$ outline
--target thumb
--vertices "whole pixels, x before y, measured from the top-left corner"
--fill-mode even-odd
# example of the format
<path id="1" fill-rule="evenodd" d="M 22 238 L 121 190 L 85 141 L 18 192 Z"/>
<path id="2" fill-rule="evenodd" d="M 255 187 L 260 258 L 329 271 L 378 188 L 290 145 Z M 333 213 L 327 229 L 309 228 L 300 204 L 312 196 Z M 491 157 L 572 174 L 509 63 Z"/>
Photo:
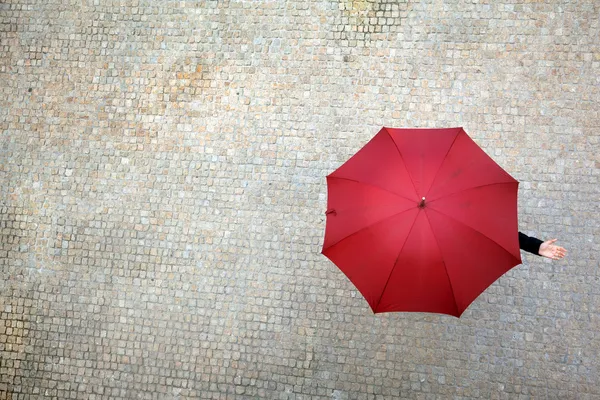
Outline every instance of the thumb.
<path id="1" fill-rule="evenodd" d="M 546 243 L 546 244 L 550 245 L 555 243 L 558 239 L 555 238 L 555 239 L 548 240 Z"/>

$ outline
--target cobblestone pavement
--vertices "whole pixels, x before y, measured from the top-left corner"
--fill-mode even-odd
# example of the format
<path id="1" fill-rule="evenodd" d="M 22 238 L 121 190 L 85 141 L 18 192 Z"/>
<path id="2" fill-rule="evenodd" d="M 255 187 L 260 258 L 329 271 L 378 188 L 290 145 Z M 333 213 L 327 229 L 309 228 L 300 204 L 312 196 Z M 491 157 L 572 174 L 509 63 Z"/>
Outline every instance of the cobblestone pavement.
<path id="1" fill-rule="evenodd" d="M 257 0 L 253 1 L 81 0 L 3 0 L 0 11 L 0 399 L 427 399 L 470 398 L 501 399 L 599 399 L 600 254 L 600 115 L 600 4 L 597 0 L 547 1 Z M 366 302 L 337 268 L 320 254 L 326 197 L 325 177 L 371 138 L 381 126 L 464 126 L 477 143 L 520 181 L 520 223 L 522 231 L 546 238 L 558 236 L 571 253 L 565 261 L 551 262 L 530 255 L 480 296 L 460 319 L 430 314 L 372 314 Z"/>

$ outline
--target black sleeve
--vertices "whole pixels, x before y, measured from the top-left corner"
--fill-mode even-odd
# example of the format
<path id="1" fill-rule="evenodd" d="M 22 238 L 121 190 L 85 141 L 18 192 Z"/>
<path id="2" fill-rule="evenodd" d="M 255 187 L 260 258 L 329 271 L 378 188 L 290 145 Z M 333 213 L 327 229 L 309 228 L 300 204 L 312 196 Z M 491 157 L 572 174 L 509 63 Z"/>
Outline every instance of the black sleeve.
<path id="1" fill-rule="evenodd" d="M 543 241 L 534 237 L 530 237 L 520 232 L 519 233 L 519 244 L 521 249 L 525 251 L 529 252 L 533 254 L 539 255 L 539 248 Z"/>

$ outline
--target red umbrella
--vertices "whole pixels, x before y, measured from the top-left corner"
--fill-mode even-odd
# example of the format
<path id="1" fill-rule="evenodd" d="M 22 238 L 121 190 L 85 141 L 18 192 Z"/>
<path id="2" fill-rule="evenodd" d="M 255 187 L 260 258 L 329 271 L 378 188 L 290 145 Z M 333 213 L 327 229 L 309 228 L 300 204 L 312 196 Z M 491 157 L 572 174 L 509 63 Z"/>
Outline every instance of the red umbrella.
<path id="1" fill-rule="evenodd" d="M 325 238 L 322 252 L 344 272 L 365 298 L 375 313 L 395 311 L 416 311 L 449 314 L 459 317 L 474 299 L 503 274 L 521 262 L 518 239 L 517 210 L 518 182 L 493 161 L 461 128 L 433 129 L 405 129 L 383 128 L 375 137 L 344 164 L 328 176 L 328 205 Z"/>

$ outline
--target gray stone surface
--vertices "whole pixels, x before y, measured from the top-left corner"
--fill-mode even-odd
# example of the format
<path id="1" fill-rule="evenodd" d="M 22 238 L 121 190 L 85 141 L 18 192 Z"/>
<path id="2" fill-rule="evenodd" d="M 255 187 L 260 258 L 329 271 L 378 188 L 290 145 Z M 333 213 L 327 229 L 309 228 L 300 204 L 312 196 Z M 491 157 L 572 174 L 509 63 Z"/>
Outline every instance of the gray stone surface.
<path id="1" fill-rule="evenodd" d="M 600 167 L 599 149 L 600 4 L 596 0 L 520 1 L 281 0 L 221 1 L 4 0 L 0 10 L 0 399 L 391 399 L 485 398 L 490 399 L 600 399 L 600 272 Z M 325 177 L 371 138 L 381 126 L 462 127 L 520 182 L 520 228 L 543 238 L 558 237 L 571 252 L 566 260 L 552 263 L 529 255 L 474 302 L 461 319 L 428 314 L 372 314 L 366 302 L 334 265 L 320 255 L 326 199 Z"/>

